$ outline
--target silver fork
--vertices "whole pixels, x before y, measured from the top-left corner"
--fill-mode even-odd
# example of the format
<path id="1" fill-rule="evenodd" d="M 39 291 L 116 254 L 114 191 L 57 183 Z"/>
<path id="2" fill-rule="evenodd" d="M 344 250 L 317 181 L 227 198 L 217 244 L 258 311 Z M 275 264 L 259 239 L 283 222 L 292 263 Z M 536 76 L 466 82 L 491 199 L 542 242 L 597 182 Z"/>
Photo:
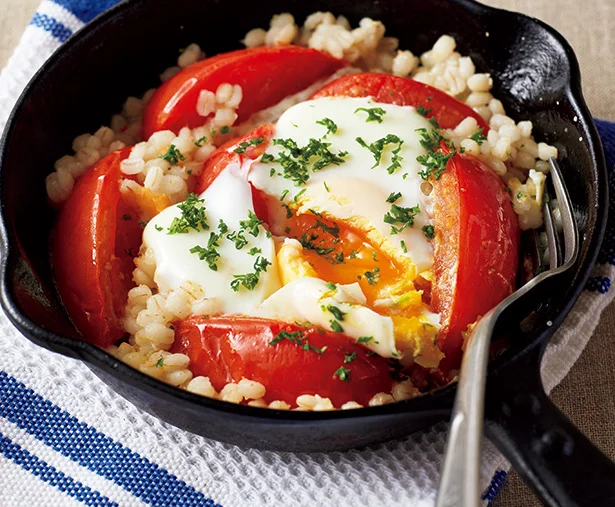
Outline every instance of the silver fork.
<path id="1" fill-rule="evenodd" d="M 550 159 L 551 177 L 561 214 L 564 240 L 564 254 L 562 258 L 556 223 L 547 202 L 543 207 L 544 222 L 548 241 L 549 269 L 538 275 L 520 288 L 481 318 L 468 339 L 462 362 L 455 403 L 453 409 L 437 498 L 436 507 L 478 507 L 480 499 L 479 481 L 480 477 L 480 450 L 483 431 L 484 399 L 489 347 L 497 320 L 514 302 L 525 296 L 547 279 L 563 273 L 572 267 L 577 259 L 579 248 L 579 237 L 578 228 L 573 215 L 570 198 L 564 183 L 560 169 L 555 159 Z"/>

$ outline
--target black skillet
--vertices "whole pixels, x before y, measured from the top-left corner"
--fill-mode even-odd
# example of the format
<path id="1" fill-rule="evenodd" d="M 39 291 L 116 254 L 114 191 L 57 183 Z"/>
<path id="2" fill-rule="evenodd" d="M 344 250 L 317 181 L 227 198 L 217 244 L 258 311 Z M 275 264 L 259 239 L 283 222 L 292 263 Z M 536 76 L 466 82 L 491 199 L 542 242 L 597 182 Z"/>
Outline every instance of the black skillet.
<path id="1" fill-rule="evenodd" d="M 131 368 L 79 338 L 57 299 L 50 275 L 48 240 L 54 217 L 46 202 L 44 180 L 56 159 L 69 151 L 73 137 L 106 124 L 128 95 L 138 95 L 157 84 L 158 74 L 177 57 L 179 49 L 196 40 L 209 54 L 239 48 L 239 41 L 249 28 L 265 26 L 273 13 L 289 11 L 299 19 L 316 10 L 331 10 L 347 16 L 353 24 L 365 15 L 384 22 L 389 34 L 400 38 L 400 46 L 419 53 L 429 48 L 441 33 L 454 35 L 462 53 L 471 55 L 480 70 L 492 72 L 496 92 L 513 118 L 533 120 L 536 138 L 556 145 L 581 232 L 582 246 L 578 263 L 570 275 L 545 288 L 499 330 L 513 345 L 490 366 L 486 411 L 486 432 L 546 503 L 553 505 L 615 505 L 615 466 L 584 437 L 548 399 L 541 384 L 539 367 L 544 348 L 582 291 L 604 235 L 607 205 L 607 176 L 599 138 L 581 94 L 578 63 L 570 47 L 556 31 L 529 17 L 485 7 L 470 0 L 398 0 L 394 1 L 330 0 L 253 2 L 212 0 L 133 0 L 122 3 L 98 18 L 55 53 L 26 89 L 13 112 L 0 147 L 0 191 L 2 211 L 2 305 L 12 322 L 32 341 L 51 350 L 83 360 L 106 383 L 137 406 L 185 430 L 242 446 L 293 451 L 332 451 L 373 444 L 403 436 L 449 417 L 455 390 L 454 385 L 408 401 L 381 407 L 334 413 L 302 413 L 249 408 L 197 396 L 168 386 Z M 531 331 L 522 332 L 518 324 L 531 313 L 534 319 Z"/>

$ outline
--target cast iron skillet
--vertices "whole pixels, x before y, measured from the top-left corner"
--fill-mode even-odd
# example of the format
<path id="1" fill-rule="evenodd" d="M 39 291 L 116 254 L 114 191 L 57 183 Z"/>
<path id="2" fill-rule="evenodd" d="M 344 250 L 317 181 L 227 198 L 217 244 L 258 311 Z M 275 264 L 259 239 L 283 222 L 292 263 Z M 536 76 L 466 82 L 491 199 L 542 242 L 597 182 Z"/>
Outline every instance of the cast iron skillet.
<path id="1" fill-rule="evenodd" d="M 463 54 L 471 54 L 479 69 L 492 72 L 497 94 L 513 117 L 533 120 L 536 137 L 556 145 L 581 232 L 582 246 L 579 261 L 570 276 L 558 280 L 518 309 L 510 322 L 503 322 L 499 332 L 509 338 L 513 347 L 491 364 L 488 383 L 486 432 L 546 503 L 553 505 L 605 505 L 615 503 L 615 466 L 589 442 L 547 398 L 540 381 L 539 363 L 547 342 L 577 299 L 596 257 L 605 226 L 607 205 L 607 177 L 599 139 L 581 94 L 578 63 L 570 47 L 558 33 L 538 21 L 520 15 L 488 8 L 469 0 L 373 0 L 295 0 L 256 2 L 209 0 L 131 0 L 112 8 L 67 42 L 32 80 L 13 112 L 0 147 L 0 185 L 2 228 L 1 304 L 11 320 L 31 341 L 56 352 L 83 360 L 106 383 L 137 406 L 185 430 L 242 446 L 297 451 L 328 451 L 368 445 L 403 436 L 449 417 L 455 390 L 454 385 L 408 401 L 376 408 L 330 413 L 302 413 L 251 408 L 204 398 L 173 388 L 130 368 L 101 350 L 79 339 L 57 298 L 50 274 L 48 242 L 54 217 L 46 202 L 44 180 L 56 159 L 69 151 L 73 137 L 106 124 L 128 95 L 137 95 L 158 84 L 158 73 L 176 59 L 179 49 L 196 40 L 209 54 L 239 48 L 239 40 L 251 27 L 266 26 L 273 13 L 289 11 L 299 19 L 316 10 L 343 12 L 354 24 L 365 15 L 384 22 L 390 34 L 400 38 L 402 47 L 419 53 L 429 48 L 442 32 L 454 35 Z M 522 331 L 519 323 L 531 314 L 531 331 Z"/>

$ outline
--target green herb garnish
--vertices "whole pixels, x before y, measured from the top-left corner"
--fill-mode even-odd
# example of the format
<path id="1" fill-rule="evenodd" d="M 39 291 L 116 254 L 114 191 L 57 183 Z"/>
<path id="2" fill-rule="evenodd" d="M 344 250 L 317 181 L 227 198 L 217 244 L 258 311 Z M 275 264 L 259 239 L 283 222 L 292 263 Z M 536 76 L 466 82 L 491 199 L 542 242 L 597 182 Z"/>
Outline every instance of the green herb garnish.
<path id="1" fill-rule="evenodd" d="M 327 128 L 327 132 L 326 135 L 330 134 L 334 134 L 337 132 L 338 128 L 337 124 L 336 124 L 329 118 L 323 118 L 322 120 L 316 121 L 317 124 L 325 126 Z"/>
<path id="2" fill-rule="evenodd" d="M 239 154 L 244 154 L 247 149 L 251 146 L 256 146 L 261 144 L 264 142 L 264 138 L 260 137 L 262 138 L 257 138 L 249 140 L 251 141 L 246 141 L 240 142 L 238 148 L 232 151 L 234 151 L 234 153 Z"/>
<path id="3" fill-rule="evenodd" d="M 375 122 L 382 123 L 383 121 L 382 117 L 386 114 L 385 110 L 381 108 L 359 108 L 355 110 L 355 114 L 360 111 L 366 112 L 368 115 L 366 122 Z"/>
<path id="4" fill-rule="evenodd" d="M 422 230 L 426 238 L 430 240 L 434 238 L 435 232 L 435 227 L 432 225 L 426 225 L 422 227 Z"/>
<path id="5" fill-rule="evenodd" d="M 177 204 L 182 214 L 182 217 L 174 217 L 168 229 L 168 234 L 188 233 L 190 229 L 195 231 L 208 230 L 209 226 L 206 219 L 204 200 L 198 198 L 197 194 L 189 193 L 187 199 L 183 203 Z"/>
<path id="6" fill-rule="evenodd" d="M 364 273 L 364 275 L 368 281 L 369 285 L 375 285 L 379 280 L 380 276 L 379 271 L 380 271 L 378 267 L 375 267 L 372 271 L 368 271 Z"/>
<path id="7" fill-rule="evenodd" d="M 385 214 L 384 219 L 385 223 L 391 224 L 391 234 L 397 234 L 402 231 L 407 227 L 413 227 L 415 216 L 420 212 L 419 205 L 410 208 L 406 208 L 393 204 L 391 205 L 391 211 Z M 399 227 L 395 225 L 399 223 Z"/>
<path id="8" fill-rule="evenodd" d="M 159 157 L 170 163 L 172 165 L 177 165 L 181 159 L 181 161 L 185 160 L 185 156 L 181 152 L 175 145 L 171 144 L 165 154 Z"/>
<path id="9" fill-rule="evenodd" d="M 349 369 L 342 366 L 335 371 L 333 375 L 338 378 L 343 381 L 349 381 L 350 379 L 350 371 Z"/>

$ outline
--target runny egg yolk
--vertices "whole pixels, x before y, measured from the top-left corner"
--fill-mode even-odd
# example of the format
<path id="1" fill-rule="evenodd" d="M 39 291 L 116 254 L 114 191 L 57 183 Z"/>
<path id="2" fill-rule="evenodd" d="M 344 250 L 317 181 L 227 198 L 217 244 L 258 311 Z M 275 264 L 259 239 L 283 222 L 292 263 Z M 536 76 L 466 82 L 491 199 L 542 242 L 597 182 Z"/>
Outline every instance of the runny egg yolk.
<path id="1" fill-rule="evenodd" d="M 374 306 L 375 302 L 381 298 L 387 287 L 395 286 L 404 276 L 404 271 L 380 251 L 368 243 L 361 232 L 354 231 L 342 223 L 337 223 L 322 216 L 308 215 L 295 215 L 285 221 L 284 228 L 286 237 L 297 239 L 303 247 L 303 256 L 313 268 L 319 278 L 338 284 L 349 284 L 358 282 L 366 297 L 369 306 Z"/>

